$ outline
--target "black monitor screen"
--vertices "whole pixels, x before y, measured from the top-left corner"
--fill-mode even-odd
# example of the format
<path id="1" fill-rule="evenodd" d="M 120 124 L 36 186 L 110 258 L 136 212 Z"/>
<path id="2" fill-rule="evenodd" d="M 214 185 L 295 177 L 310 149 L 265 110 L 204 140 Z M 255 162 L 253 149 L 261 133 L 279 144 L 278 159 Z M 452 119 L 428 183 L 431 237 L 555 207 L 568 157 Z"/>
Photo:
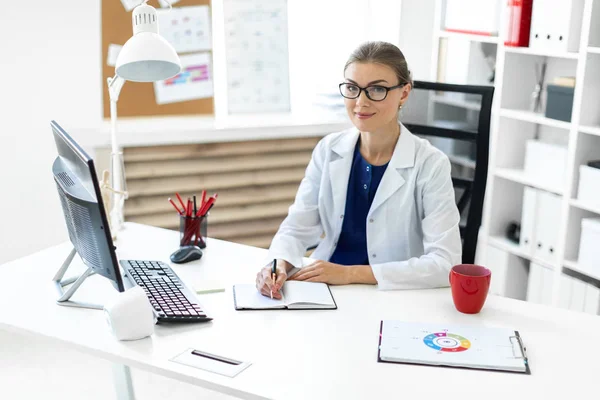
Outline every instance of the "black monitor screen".
<path id="1" fill-rule="evenodd" d="M 53 165 L 52 170 L 59 195 L 69 235 L 70 240 L 84 263 L 96 273 L 109 279 L 117 290 L 124 291 L 122 280 L 113 244 L 105 210 L 102 202 L 102 198 L 93 160 L 56 122 L 52 121 L 51 125 L 58 153 Z"/>

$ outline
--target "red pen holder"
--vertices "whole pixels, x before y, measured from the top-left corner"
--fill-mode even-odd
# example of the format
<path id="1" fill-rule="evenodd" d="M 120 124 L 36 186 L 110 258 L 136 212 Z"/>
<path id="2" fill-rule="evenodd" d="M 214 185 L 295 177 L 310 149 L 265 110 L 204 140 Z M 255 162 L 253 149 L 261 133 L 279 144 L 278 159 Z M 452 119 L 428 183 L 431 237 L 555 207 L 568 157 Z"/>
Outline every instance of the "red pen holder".
<path id="1" fill-rule="evenodd" d="M 207 219 L 208 215 L 205 216 L 197 217 L 180 216 L 180 246 L 195 245 L 203 249 L 206 247 L 207 230 Z"/>

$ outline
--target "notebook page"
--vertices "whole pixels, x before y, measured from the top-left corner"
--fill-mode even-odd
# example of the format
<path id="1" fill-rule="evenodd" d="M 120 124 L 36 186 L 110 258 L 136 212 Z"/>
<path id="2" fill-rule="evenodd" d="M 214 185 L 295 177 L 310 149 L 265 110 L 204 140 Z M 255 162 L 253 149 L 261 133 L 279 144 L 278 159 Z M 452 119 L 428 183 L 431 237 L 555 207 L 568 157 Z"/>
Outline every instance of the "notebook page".
<path id="1" fill-rule="evenodd" d="M 516 371 L 525 371 L 526 367 L 521 355 L 514 352 L 510 337 L 515 335 L 514 330 L 478 326 L 412 323 L 407 322 L 384 320 L 380 350 L 380 358 L 385 361 L 405 362 L 412 363 Z"/>
<path id="2" fill-rule="evenodd" d="M 335 308 L 335 303 L 328 288 L 327 284 L 323 283 L 296 281 L 286 281 L 283 288 L 285 292 L 288 308 Z"/>
<path id="3" fill-rule="evenodd" d="M 238 309 L 266 309 L 285 308 L 286 304 L 285 297 L 282 296 L 282 300 L 272 299 L 269 297 L 263 296 L 257 289 L 255 285 L 251 284 L 234 284 L 235 302 Z"/>

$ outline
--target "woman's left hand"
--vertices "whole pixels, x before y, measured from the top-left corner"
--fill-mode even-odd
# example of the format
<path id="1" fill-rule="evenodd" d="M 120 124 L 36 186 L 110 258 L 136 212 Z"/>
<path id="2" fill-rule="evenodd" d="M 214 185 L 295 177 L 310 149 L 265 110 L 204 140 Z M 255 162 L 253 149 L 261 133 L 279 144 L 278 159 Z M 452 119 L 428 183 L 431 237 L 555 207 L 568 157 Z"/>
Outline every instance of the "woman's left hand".
<path id="1" fill-rule="evenodd" d="M 351 267 L 341 265 L 328 262 L 326 261 L 318 260 L 304 267 L 290 278 L 287 280 L 292 280 L 312 282 L 321 282 L 334 285 L 344 285 L 350 283 L 350 273 Z"/>

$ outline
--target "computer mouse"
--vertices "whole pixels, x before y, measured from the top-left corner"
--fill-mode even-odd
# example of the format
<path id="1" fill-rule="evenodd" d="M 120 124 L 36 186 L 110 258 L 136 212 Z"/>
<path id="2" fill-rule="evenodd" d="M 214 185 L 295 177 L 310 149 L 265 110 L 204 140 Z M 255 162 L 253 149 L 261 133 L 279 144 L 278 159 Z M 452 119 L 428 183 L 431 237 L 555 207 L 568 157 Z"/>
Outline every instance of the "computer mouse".
<path id="1" fill-rule="evenodd" d="M 173 263 L 184 263 L 200 259 L 203 255 L 202 251 L 198 246 L 192 245 L 185 245 L 187 246 L 182 246 L 177 250 L 171 254 L 170 259 Z"/>

